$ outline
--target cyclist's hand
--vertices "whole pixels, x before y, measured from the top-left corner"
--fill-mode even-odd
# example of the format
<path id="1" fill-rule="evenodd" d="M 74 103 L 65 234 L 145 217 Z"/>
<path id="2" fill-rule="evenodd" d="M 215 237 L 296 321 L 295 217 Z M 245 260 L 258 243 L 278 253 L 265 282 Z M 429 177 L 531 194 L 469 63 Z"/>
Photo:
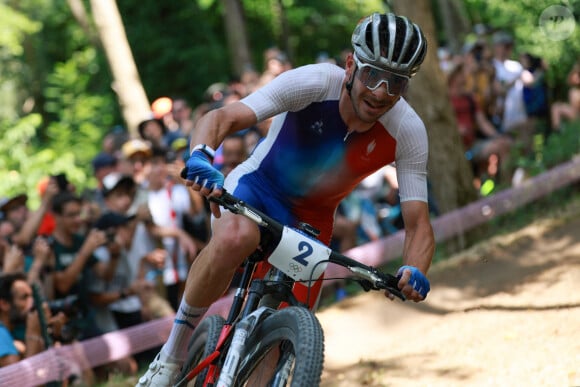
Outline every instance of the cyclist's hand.
<path id="1" fill-rule="evenodd" d="M 399 281 L 398 286 L 401 291 L 406 297 L 408 299 L 417 302 L 424 300 L 430 290 L 430 285 L 428 280 L 424 274 L 418 269 L 415 267 L 406 265 L 399 268 L 397 275 Z"/>
<path id="2" fill-rule="evenodd" d="M 200 150 L 196 150 L 191 155 L 186 164 L 184 172 L 182 172 L 182 177 L 186 180 L 186 184 L 207 197 L 212 196 L 219 196 L 221 195 L 224 182 L 224 175 L 212 166 L 211 162 L 207 155 Z M 212 214 L 218 218 L 221 214 L 218 205 L 210 201 L 210 203 Z"/>

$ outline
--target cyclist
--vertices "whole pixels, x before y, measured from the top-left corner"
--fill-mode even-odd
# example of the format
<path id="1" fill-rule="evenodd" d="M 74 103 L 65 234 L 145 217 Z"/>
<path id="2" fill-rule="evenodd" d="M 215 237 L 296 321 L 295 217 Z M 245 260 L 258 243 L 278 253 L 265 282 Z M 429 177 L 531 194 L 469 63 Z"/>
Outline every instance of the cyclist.
<path id="1" fill-rule="evenodd" d="M 418 115 L 402 97 L 410 78 L 416 74 L 425 56 L 427 48 L 426 39 L 418 26 L 400 15 L 375 13 L 359 21 L 352 34 L 353 53 L 348 55 L 345 69 L 328 63 L 307 65 L 284 72 L 260 89 L 240 101 L 209 112 L 198 123 L 193 136 L 191 155 L 186 164 L 188 186 L 206 196 L 220 196 L 223 188 L 284 224 L 296 225 L 298 221 L 309 223 L 321 231 L 318 239 L 328 244 L 331 236 L 335 211 L 340 201 L 365 177 L 385 165 L 396 162 L 402 210 L 406 234 L 399 287 L 408 299 L 418 302 L 425 298 L 430 287 L 426 275 L 434 250 L 434 238 L 428 214 L 426 171 L 428 148 L 426 129 Z M 256 249 L 260 240 L 260 230 L 252 220 L 227 212 L 221 213 L 219 207 L 212 202 L 212 237 L 191 267 L 184 294 L 168 340 L 137 386 L 169 386 L 186 356 L 187 345 L 194 328 L 212 304 L 225 292 L 233 275 L 244 259 Z M 233 170 L 225 181 L 223 175 L 211 165 L 215 150 L 226 136 L 274 116 L 268 134 L 249 158 Z"/>

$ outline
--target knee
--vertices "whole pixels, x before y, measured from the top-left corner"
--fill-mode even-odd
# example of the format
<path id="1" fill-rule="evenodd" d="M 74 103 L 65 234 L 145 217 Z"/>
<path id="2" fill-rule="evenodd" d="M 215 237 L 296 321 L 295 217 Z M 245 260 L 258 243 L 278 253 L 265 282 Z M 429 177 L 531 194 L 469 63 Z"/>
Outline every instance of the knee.
<path id="1" fill-rule="evenodd" d="M 212 266 L 215 265 L 216 269 L 231 270 L 235 269 L 242 263 L 244 259 L 256 249 L 260 240 L 260 236 L 258 228 L 254 224 L 245 222 L 228 222 L 227 224 L 221 225 L 219 229 L 215 232 L 208 246 L 212 252 Z"/>

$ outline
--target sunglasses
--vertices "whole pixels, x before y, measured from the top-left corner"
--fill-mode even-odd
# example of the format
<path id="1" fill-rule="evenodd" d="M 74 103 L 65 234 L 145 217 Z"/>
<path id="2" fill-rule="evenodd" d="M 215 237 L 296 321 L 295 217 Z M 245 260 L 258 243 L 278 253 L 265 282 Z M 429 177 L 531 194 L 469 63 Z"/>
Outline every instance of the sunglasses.
<path id="1" fill-rule="evenodd" d="M 362 63 L 354 54 L 353 57 L 357 67 L 356 73 L 358 78 L 369 90 L 374 91 L 383 83 L 385 83 L 387 87 L 387 93 L 391 96 L 397 96 L 403 94 L 407 88 L 409 81 L 409 77 L 393 73 L 379 68 L 367 63 Z"/>

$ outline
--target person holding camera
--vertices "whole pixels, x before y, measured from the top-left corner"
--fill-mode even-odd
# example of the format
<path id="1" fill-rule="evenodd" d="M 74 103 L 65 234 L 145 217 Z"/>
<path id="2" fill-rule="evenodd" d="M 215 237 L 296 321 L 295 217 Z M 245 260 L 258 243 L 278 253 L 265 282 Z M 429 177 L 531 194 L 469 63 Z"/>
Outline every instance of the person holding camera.
<path id="1" fill-rule="evenodd" d="M 95 272 L 90 278 L 89 285 L 89 298 L 96 311 L 96 320 L 99 328 L 104 332 L 108 332 L 141 324 L 144 320 L 142 300 L 146 299 L 154 290 L 154 285 L 143 278 L 135 278 L 129 256 L 129 252 L 133 238 L 133 224 L 136 220 L 136 216 L 109 211 L 103 214 L 95 223 L 96 228 L 105 232 L 107 236 L 107 242 L 95 250 L 95 255 L 101 263 L 107 265 L 107 270 L 104 274 Z M 134 374 L 137 370 L 137 361 L 142 357 L 147 360 L 152 355 L 146 351 L 136 354 L 134 358 L 125 359 L 131 366 L 124 372 Z"/>
<path id="2" fill-rule="evenodd" d="M 90 229 L 86 235 L 79 233 L 83 220 L 81 216 L 82 212 L 82 199 L 71 192 L 63 192 L 54 197 L 52 209 L 55 219 L 55 228 L 48 240 L 54 255 L 54 272 L 53 276 L 54 286 L 54 299 L 62 300 L 69 296 L 77 296 L 80 308 L 78 315 L 73 317 L 74 321 L 72 323 L 76 331 L 71 339 L 76 340 L 86 339 L 99 335 L 101 332 L 94 323 L 93 313 L 88 302 L 88 280 L 91 269 L 100 275 L 105 276 L 111 269 L 107 264 L 100 262 L 94 255 L 95 249 L 107 243 L 107 237 L 105 231 L 94 228 Z"/>
<path id="3" fill-rule="evenodd" d="M 95 250 L 95 255 L 100 262 L 107 264 L 107 269 L 105 273 L 97 273 L 91 276 L 89 287 L 91 303 L 96 306 L 99 312 L 111 313 L 112 319 L 107 326 L 101 326 L 103 331 L 110 331 L 136 325 L 142 323 L 140 295 L 153 290 L 153 285 L 143 279 L 133 279 L 131 265 L 128 259 L 128 252 L 131 246 L 132 236 L 132 223 L 135 219 L 134 215 L 129 216 L 114 212 L 107 212 L 98 219 L 95 225 L 97 229 L 104 231 L 107 236 L 107 242 Z"/>
<path id="4" fill-rule="evenodd" d="M 48 332 L 42 332 L 42 326 L 38 310 L 34 308 L 33 290 L 27 279 L 26 275 L 22 272 L 0 273 L 0 367 L 15 363 L 23 359 L 39 353 L 45 350 L 47 345 L 45 338 Z M 53 333 L 58 333 L 64 321 L 63 315 L 59 313 L 52 317 L 50 309 L 45 304 L 43 309 L 47 324 Z"/>

